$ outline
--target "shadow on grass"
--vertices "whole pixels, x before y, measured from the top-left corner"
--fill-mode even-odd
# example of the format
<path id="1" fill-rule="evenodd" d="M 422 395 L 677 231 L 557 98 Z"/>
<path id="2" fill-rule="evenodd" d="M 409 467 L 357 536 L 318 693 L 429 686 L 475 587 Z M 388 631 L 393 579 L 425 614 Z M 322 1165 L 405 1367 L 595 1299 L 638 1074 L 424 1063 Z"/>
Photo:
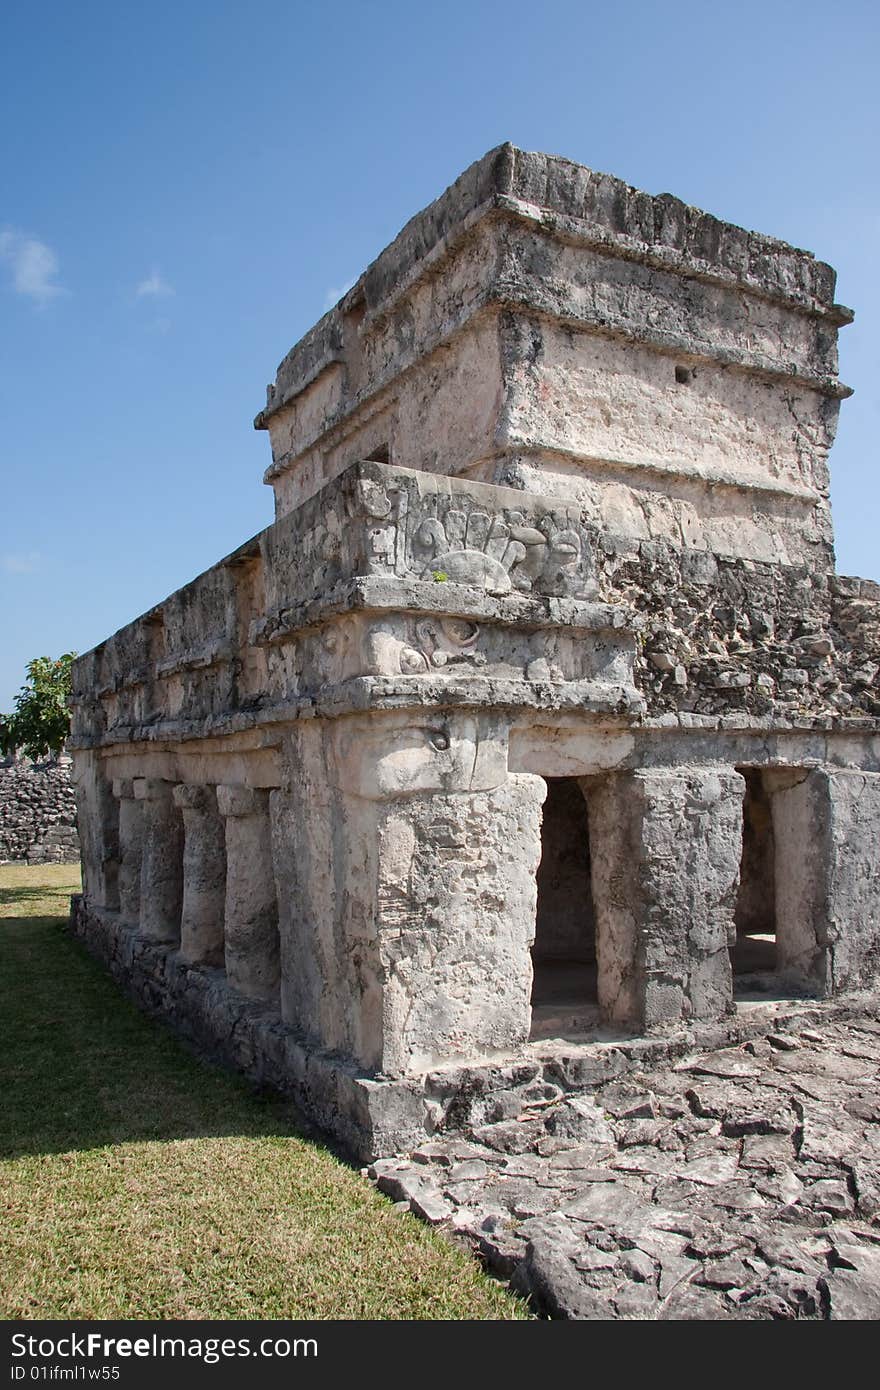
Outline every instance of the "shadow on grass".
<path id="1" fill-rule="evenodd" d="M 0 1014 L 4 1038 L 0 1047 L 0 1158 L 91 1149 L 114 1143 L 229 1135 L 314 1137 L 310 1128 L 281 1097 L 260 1095 L 243 1080 L 192 1055 L 164 1025 L 143 1015 L 121 992 L 104 970 L 67 934 L 65 922 L 57 917 L 6 918 L 0 924 Z"/>
<path id="2" fill-rule="evenodd" d="M 32 904 L 48 900 L 52 907 L 62 908 L 70 901 L 70 885 L 66 883 L 55 885 L 49 884 L 40 886 L 18 885 L 0 887 L 0 908 L 21 908 L 24 912 Z"/>

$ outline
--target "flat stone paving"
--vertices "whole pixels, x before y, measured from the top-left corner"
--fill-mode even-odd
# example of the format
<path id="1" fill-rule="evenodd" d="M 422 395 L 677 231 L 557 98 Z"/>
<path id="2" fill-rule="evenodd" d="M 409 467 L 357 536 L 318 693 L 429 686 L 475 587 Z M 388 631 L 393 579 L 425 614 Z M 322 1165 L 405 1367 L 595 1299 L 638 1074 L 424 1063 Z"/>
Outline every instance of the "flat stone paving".
<path id="1" fill-rule="evenodd" d="M 588 1092 L 567 1092 L 541 1078 L 494 1095 L 482 1122 L 456 1136 L 437 1136 L 406 1157 L 382 1158 L 365 1171 L 392 1199 L 471 1245 L 492 1271 L 529 1297 L 535 1310 L 549 1317 L 575 1319 L 875 1319 L 880 1313 L 880 1024 L 874 1015 L 787 1023 L 787 1030 L 627 1075 Z"/>

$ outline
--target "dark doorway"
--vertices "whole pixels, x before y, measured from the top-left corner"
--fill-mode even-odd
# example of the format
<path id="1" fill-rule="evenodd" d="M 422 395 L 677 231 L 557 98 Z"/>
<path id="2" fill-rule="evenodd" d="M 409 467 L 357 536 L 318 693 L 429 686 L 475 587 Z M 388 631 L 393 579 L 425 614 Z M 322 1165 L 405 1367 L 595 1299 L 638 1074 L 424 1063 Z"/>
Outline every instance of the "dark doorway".
<path id="1" fill-rule="evenodd" d="M 770 799 L 763 774 L 760 769 L 738 768 L 746 783 L 743 811 L 743 832 L 740 882 L 735 911 L 736 943 L 731 952 L 735 995 L 774 987 L 777 967 L 775 883 L 775 844 Z"/>
<path id="2" fill-rule="evenodd" d="M 587 803 L 577 778 L 548 779 L 542 824 L 542 855 L 537 874 L 536 934 L 533 949 L 533 1037 L 578 1031 L 595 1022 L 597 1001 L 595 928 L 591 887 L 588 815 Z"/>

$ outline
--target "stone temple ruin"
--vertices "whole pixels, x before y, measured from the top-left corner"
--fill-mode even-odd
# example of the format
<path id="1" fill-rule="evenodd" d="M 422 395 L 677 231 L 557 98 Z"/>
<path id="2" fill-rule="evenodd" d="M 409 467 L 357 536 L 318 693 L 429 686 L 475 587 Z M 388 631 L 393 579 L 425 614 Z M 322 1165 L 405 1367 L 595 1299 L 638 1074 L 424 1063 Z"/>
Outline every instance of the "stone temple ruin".
<path id="1" fill-rule="evenodd" d="M 756 998 L 827 997 L 874 984 L 880 955 L 880 695 L 880 588 L 835 574 L 827 462 L 841 398 L 835 338 L 852 314 L 834 302 L 835 273 L 812 255 L 566 161 L 505 146 L 490 152 L 409 225 L 284 360 L 255 425 L 270 434 L 276 519 L 266 530 L 76 662 L 73 737 L 85 878 L 73 926 L 145 1003 L 254 1077 L 283 1089 L 360 1156 L 399 1149 L 453 1121 L 468 1086 L 504 1085 L 528 1059 L 592 1054 L 620 1039 L 663 1036 L 730 1019 Z"/>

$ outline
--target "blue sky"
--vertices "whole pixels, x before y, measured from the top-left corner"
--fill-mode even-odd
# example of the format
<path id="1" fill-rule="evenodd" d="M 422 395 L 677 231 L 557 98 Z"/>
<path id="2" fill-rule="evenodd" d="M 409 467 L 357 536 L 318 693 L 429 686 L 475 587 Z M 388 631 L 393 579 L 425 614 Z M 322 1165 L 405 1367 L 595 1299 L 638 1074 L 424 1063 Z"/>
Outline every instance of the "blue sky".
<path id="1" fill-rule="evenodd" d="M 841 338 L 841 373 L 857 394 L 843 405 L 832 465 L 839 570 L 879 578 L 877 437 L 880 432 L 880 104 L 880 9 L 874 0 L 741 0 L 698 5 L 447 0 L 441 7 L 406 3 L 208 3 L 204 0 L 26 5 L 6 0 L 0 59 L 0 468 L 2 475 L 0 710 L 9 709 L 29 657 L 90 647 L 272 521 L 271 491 L 261 483 L 269 442 L 251 426 L 280 358 L 410 217 L 486 150 L 503 141 L 565 155 L 653 192 L 667 191 L 728 219 L 807 247 L 839 269 L 838 297 L 858 314 Z"/>

